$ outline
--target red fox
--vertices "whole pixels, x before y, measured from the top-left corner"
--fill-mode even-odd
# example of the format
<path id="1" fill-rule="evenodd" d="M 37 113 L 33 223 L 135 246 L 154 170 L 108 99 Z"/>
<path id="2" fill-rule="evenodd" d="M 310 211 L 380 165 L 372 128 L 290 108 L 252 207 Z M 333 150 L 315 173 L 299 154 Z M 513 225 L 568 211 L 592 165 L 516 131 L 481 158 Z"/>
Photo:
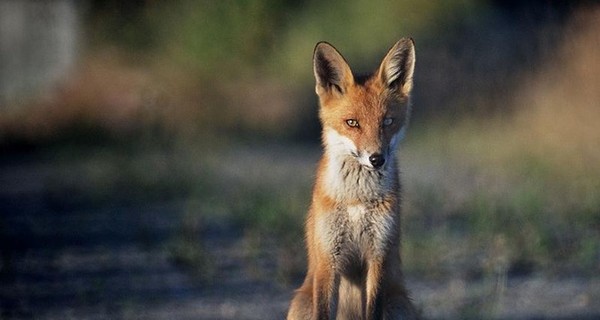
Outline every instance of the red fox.
<path id="1" fill-rule="evenodd" d="M 292 300 L 287 319 L 417 319 L 418 315 L 403 284 L 400 256 L 400 183 L 395 152 L 407 126 L 410 110 L 410 98 L 415 60 L 414 40 L 405 38 L 398 41 L 385 56 L 378 70 L 368 77 L 355 77 L 343 56 L 327 42 L 319 42 L 314 49 L 313 66 L 320 107 L 319 115 L 323 130 L 322 137 L 324 152 L 319 164 L 310 207 L 306 222 L 306 242 L 308 253 L 308 271 L 305 279 Z"/>

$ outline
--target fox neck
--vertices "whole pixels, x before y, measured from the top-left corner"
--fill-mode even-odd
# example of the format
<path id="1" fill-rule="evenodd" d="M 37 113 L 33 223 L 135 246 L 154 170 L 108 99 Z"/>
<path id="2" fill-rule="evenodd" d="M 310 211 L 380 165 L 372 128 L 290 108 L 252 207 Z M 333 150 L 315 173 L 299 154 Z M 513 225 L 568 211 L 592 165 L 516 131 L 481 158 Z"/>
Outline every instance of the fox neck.
<path id="1" fill-rule="evenodd" d="M 393 192 L 399 187 L 398 176 L 397 161 L 395 155 L 395 149 L 391 147 L 389 154 L 383 167 L 377 169 L 367 168 L 353 155 L 339 152 L 338 148 L 328 145 L 326 141 L 323 163 L 324 169 L 321 179 L 324 189 L 328 196 L 338 202 L 344 203 L 363 202 L 381 198 Z"/>

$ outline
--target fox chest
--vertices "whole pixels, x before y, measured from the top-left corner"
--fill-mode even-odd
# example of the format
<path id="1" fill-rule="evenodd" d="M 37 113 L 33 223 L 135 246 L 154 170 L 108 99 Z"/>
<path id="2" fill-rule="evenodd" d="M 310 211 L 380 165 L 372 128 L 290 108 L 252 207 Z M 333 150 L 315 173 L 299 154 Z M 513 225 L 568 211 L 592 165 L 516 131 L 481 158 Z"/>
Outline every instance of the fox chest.
<path id="1" fill-rule="evenodd" d="M 376 204 L 361 204 L 337 207 L 334 212 L 320 219 L 317 224 L 317 235 L 325 249 L 331 256 L 335 269 L 343 273 L 359 269 L 370 259 L 382 258 L 386 253 L 390 245 L 397 237 L 397 221 L 395 213 Z"/>

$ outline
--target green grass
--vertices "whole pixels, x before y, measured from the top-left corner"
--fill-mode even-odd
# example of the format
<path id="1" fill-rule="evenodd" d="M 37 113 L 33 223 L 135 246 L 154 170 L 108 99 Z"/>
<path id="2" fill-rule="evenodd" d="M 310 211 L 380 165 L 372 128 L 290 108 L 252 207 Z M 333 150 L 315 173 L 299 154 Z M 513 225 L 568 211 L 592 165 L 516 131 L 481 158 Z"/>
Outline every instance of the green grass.
<path id="1" fill-rule="evenodd" d="M 555 274 L 598 274 L 598 263 L 600 256 L 600 232 L 598 227 L 600 191 L 597 187 L 599 178 L 588 176 L 579 168 L 552 161 L 551 150 L 536 150 L 530 146 L 537 143 L 525 136 L 517 137 L 510 122 L 494 123 L 486 122 L 476 125 L 469 121 L 451 126 L 436 124 L 426 130 L 416 132 L 402 151 L 406 156 L 404 172 L 416 169 L 417 173 L 408 174 L 405 183 L 409 203 L 405 221 L 405 263 L 408 269 L 419 273 L 446 274 L 458 271 L 466 274 L 485 275 L 504 263 L 508 273 L 525 274 L 536 272 Z M 577 161 L 578 154 L 572 154 L 570 160 Z M 427 172 L 425 179 L 417 174 Z"/>

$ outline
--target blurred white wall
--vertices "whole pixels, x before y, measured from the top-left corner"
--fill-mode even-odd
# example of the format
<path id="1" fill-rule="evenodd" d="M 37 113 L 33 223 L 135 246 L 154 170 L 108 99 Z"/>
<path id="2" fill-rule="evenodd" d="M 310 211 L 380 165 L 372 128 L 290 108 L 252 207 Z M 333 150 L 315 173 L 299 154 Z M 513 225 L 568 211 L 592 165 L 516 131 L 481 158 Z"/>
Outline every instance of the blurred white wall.
<path id="1" fill-rule="evenodd" d="M 58 81 L 65 79 L 77 59 L 80 21 L 79 16 L 80 12 L 76 7 L 76 1 L 66 0 L 0 0 L 0 107 L 22 101 L 37 95 L 49 89 Z"/>

